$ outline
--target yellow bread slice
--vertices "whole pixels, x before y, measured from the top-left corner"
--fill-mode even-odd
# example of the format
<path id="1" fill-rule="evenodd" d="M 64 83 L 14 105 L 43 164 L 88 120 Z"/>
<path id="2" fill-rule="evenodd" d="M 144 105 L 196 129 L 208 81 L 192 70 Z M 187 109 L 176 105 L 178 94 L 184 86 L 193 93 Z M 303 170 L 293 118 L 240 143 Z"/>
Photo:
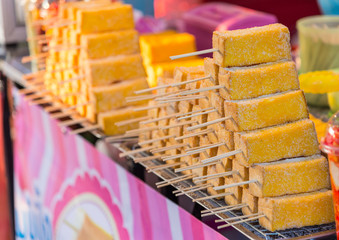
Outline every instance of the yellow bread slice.
<path id="1" fill-rule="evenodd" d="M 242 207 L 242 211 L 244 215 L 248 215 L 253 214 L 258 212 L 258 204 L 259 198 L 254 196 L 251 193 L 250 195 L 249 189 L 243 188 L 242 200 L 242 204 L 243 203 L 247 204 L 247 206 L 243 208 Z"/>
<path id="2" fill-rule="evenodd" d="M 287 159 L 286 160 L 270 163 L 257 164 L 251 167 L 249 171 L 250 175 L 250 180 L 257 180 L 257 183 L 250 183 L 250 190 L 251 194 L 260 197 L 270 197 L 279 196 L 287 194 L 293 194 L 316 191 L 325 188 L 330 188 L 330 181 L 327 158 L 319 155 L 310 157 Z"/>
<path id="3" fill-rule="evenodd" d="M 215 195 L 220 194 L 226 191 L 224 190 L 219 190 L 217 191 L 212 188 L 214 187 L 221 186 L 225 184 L 225 178 L 223 177 L 219 177 L 221 178 L 214 178 L 210 180 L 207 180 L 206 183 L 210 183 L 213 187 L 209 187 L 207 188 L 207 192 L 211 195 Z M 212 165 L 207 167 L 207 175 L 216 174 L 216 173 L 220 173 L 215 165 Z M 216 199 L 222 199 L 220 198 L 222 197 L 218 198 Z"/>
<path id="4" fill-rule="evenodd" d="M 225 196 L 224 201 L 229 205 L 233 205 L 240 204 L 242 201 L 243 188 L 240 186 L 235 186 L 237 187 L 233 187 L 225 189 L 226 192 L 232 193 L 231 195 Z M 230 177 L 225 177 L 225 185 L 227 185 L 235 183 L 234 179 L 231 175 Z"/>
<path id="5" fill-rule="evenodd" d="M 225 101 L 225 111 L 228 116 L 232 116 L 232 119 L 226 120 L 225 124 L 228 131 L 242 131 L 253 130 L 277 125 L 295 121 L 309 117 L 306 101 L 302 91 L 298 90 L 279 94 L 270 95 L 248 100 L 230 101 Z"/>
<path id="6" fill-rule="evenodd" d="M 147 112 L 146 110 L 144 111 L 133 111 L 133 107 L 128 107 L 126 108 L 114 109 L 114 110 L 106 112 L 100 113 L 98 115 L 98 123 L 106 135 L 115 135 L 122 134 L 129 130 L 136 129 L 139 127 L 138 122 L 132 123 L 126 125 L 120 126 L 119 127 L 115 125 L 115 123 L 126 120 L 146 116 Z"/>
<path id="7" fill-rule="evenodd" d="M 214 61 L 212 58 L 204 58 L 204 71 L 206 76 L 209 76 L 209 74 L 212 78 L 212 80 L 209 79 L 209 80 L 212 84 L 217 85 L 219 84 L 219 79 L 218 81 L 219 75 L 219 67 Z"/>
<path id="8" fill-rule="evenodd" d="M 232 170 L 237 172 L 237 173 L 233 175 L 234 180 L 235 182 L 239 182 L 248 181 L 249 179 L 249 168 L 242 165 L 237 161 L 233 161 L 232 168 Z M 249 187 L 248 183 L 247 185 L 243 185 L 242 187 L 247 189 Z"/>
<path id="9" fill-rule="evenodd" d="M 202 66 L 203 64 L 203 59 L 197 58 L 193 58 L 195 59 L 187 60 L 175 60 L 173 61 L 154 64 L 146 67 L 147 74 L 150 87 L 154 87 L 157 86 L 157 82 L 159 77 L 163 77 L 172 78 L 174 77 L 174 69 L 177 67 L 183 67 L 183 66 L 187 67 L 198 66 Z"/>
<path id="10" fill-rule="evenodd" d="M 272 232 L 273 231 L 282 230 L 292 228 L 298 228 L 306 226 L 319 225 L 334 222 L 334 210 L 331 190 L 324 190 L 315 192 L 271 198 L 259 198 L 259 207 L 258 212 L 266 215 L 259 220 L 260 225 Z"/>
<path id="11" fill-rule="evenodd" d="M 90 59 L 104 58 L 117 55 L 130 54 L 134 54 L 139 51 L 138 38 L 138 33 L 133 29 L 129 30 L 117 31 L 112 32 L 96 34 L 84 35 L 81 36 L 81 45 L 86 54 L 86 56 Z"/>
<path id="12" fill-rule="evenodd" d="M 113 82 L 137 78 L 146 77 L 146 74 L 142 62 L 141 56 L 137 54 L 133 55 L 129 55 L 116 57 L 112 57 L 103 59 L 95 60 L 88 61 L 86 68 L 86 73 L 88 80 L 92 86 L 97 86 L 106 85 Z"/>
<path id="13" fill-rule="evenodd" d="M 213 58 L 216 64 L 222 67 L 245 66 L 269 62 L 274 62 L 283 59 L 291 59 L 290 34 L 288 28 L 281 24 L 271 24 L 266 26 L 222 32 L 215 31 L 213 34 L 213 48 L 220 50 L 213 53 Z"/>
<path id="14" fill-rule="evenodd" d="M 82 9 L 77 12 L 77 31 L 83 34 L 95 33 L 111 31 L 115 31 L 129 29 L 134 29 L 133 10 L 132 5 L 122 4 L 110 4 L 112 5 L 102 7 L 98 7 L 91 9 Z"/>
<path id="15" fill-rule="evenodd" d="M 294 61 L 278 61 L 280 62 L 268 63 L 240 68 L 236 67 L 232 68 L 220 68 L 219 75 L 219 84 L 225 86 L 225 89 L 223 88 L 219 90 L 222 97 L 227 100 L 238 100 L 254 98 L 265 95 L 267 95 L 290 90 L 295 90 L 299 89 L 298 75 Z"/>
<path id="16" fill-rule="evenodd" d="M 143 89 L 148 87 L 147 82 L 145 78 L 136 79 L 120 82 L 110 85 L 103 87 L 96 87 L 92 89 L 91 97 L 90 100 L 96 102 L 93 104 L 97 113 L 109 111 L 113 109 L 122 107 L 130 105 L 139 105 L 147 103 L 147 101 L 142 101 L 130 103 L 126 102 L 126 97 L 135 95 L 134 92 L 138 90 Z"/>
<path id="17" fill-rule="evenodd" d="M 220 125 L 215 128 L 208 127 L 208 129 L 213 129 L 214 131 L 207 134 L 207 136 L 209 140 L 211 143 L 215 143 L 224 142 L 225 144 L 225 149 L 221 149 L 224 150 L 224 154 L 225 153 L 229 151 L 233 151 L 234 149 L 234 133 L 226 130 L 221 126 Z"/>
<path id="18" fill-rule="evenodd" d="M 236 158 L 239 163 L 245 166 L 250 166 L 255 163 L 270 162 L 286 158 L 290 158 L 306 156 L 311 156 L 319 153 L 318 142 L 313 122 L 308 119 L 302 120 L 296 122 L 249 132 L 234 133 L 235 148 L 236 150 L 240 149 L 243 153 L 236 154 Z"/>
<path id="19" fill-rule="evenodd" d="M 159 35 L 155 38 L 143 38 L 140 42 L 140 46 L 142 54 L 144 59 L 144 63 L 148 65 L 151 64 L 166 62 L 170 61 L 170 56 L 176 55 L 184 53 L 196 51 L 195 41 L 195 37 L 188 33 L 176 33 L 174 34 L 167 34 Z"/>

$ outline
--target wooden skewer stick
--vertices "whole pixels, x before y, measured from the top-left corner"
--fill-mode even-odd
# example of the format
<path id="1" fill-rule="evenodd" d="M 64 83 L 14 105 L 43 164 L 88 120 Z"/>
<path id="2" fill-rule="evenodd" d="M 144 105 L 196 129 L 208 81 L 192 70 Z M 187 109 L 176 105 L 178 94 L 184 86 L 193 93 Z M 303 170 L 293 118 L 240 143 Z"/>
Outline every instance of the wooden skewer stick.
<path id="1" fill-rule="evenodd" d="M 205 111 L 207 112 L 202 112 L 186 116 L 178 118 L 179 121 L 182 120 L 190 118 L 199 116 L 215 112 L 217 112 L 217 109 L 212 109 L 214 110 Z"/>
<path id="2" fill-rule="evenodd" d="M 162 105 L 157 105 L 144 107 L 134 108 L 133 111 L 141 111 L 154 109 L 159 108 L 165 107 L 168 105 L 166 104 L 160 104 Z"/>
<path id="3" fill-rule="evenodd" d="M 263 215 L 262 213 L 261 215 L 254 217 L 249 218 L 239 221 L 223 225 L 216 227 L 219 229 L 225 228 L 231 226 L 246 222 L 252 221 L 266 216 L 264 214 Z"/>
<path id="4" fill-rule="evenodd" d="M 165 140 L 171 138 L 173 138 L 177 135 L 167 135 L 169 136 L 160 137 L 162 138 L 153 139 L 137 143 L 141 146 L 149 144 L 160 141 Z M 156 150 L 160 150 L 158 149 L 153 149 Z M 153 153 L 153 150 L 150 151 Z"/>
<path id="5" fill-rule="evenodd" d="M 145 120 L 150 119 L 150 116 L 143 116 L 145 117 L 141 117 L 127 120 L 118 122 L 115 123 L 115 125 L 119 127 L 122 126 L 127 125 L 138 122 Z"/>
<path id="6" fill-rule="evenodd" d="M 196 94 L 197 93 L 209 91 L 215 90 L 223 88 L 225 88 L 225 87 L 221 85 L 217 85 L 215 86 L 209 87 L 196 89 L 192 90 L 190 90 L 180 93 L 177 94 L 181 96 Z"/>
<path id="7" fill-rule="evenodd" d="M 134 162 L 136 163 L 143 162 L 147 161 L 160 159 L 160 157 L 158 156 L 150 156 L 148 157 L 144 157 L 134 158 Z"/>
<path id="8" fill-rule="evenodd" d="M 159 128 L 162 130 L 166 130 L 172 128 L 178 127 L 186 125 L 188 125 L 193 124 L 198 122 L 194 120 L 190 120 L 192 121 L 188 121 L 179 123 L 172 125 L 161 127 Z"/>
<path id="9" fill-rule="evenodd" d="M 157 153 L 164 152 L 169 150 L 181 148 L 189 145 L 186 143 L 182 143 L 184 144 L 179 144 L 165 147 L 161 148 L 152 149 L 151 152 L 152 153 Z"/>
<path id="10" fill-rule="evenodd" d="M 177 118 L 184 116 L 193 114 L 201 112 L 216 109 L 213 107 L 208 107 L 210 108 L 201 109 L 193 111 L 180 114 L 179 114 L 175 117 L 179 117 Z"/>
<path id="11" fill-rule="evenodd" d="M 216 198 L 223 197 L 230 195 L 231 195 L 233 194 L 229 192 L 225 192 L 225 193 L 218 194 L 204 197 L 193 199 L 193 202 L 196 202 L 205 200 L 212 199 Z"/>
<path id="12" fill-rule="evenodd" d="M 165 187 L 166 186 L 180 182 L 188 180 L 193 178 L 193 176 L 185 176 L 185 178 L 178 179 L 171 181 L 170 181 L 166 183 L 157 185 L 157 188 Z"/>
<path id="13" fill-rule="evenodd" d="M 205 176 L 203 176 L 207 178 L 203 178 L 198 180 L 193 180 L 194 183 L 198 183 L 206 181 L 217 178 L 229 176 L 235 174 L 239 172 L 237 171 L 229 171 L 229 172 L 214 174 Z"/>
<path id="14" fill-rule="evenodd" d="M 54 100 L 50 98 L 51 99 L 43 99 L 33 100 L 29 102 L 29 105 L 38 105 L 43 104 L 52 103 Z"/>
<path id="15" fill-rule="evenodd" d="M 192 56 L 202 55 L 205 54 L 219 51 L 221 53 L 218 49 L 215 49 L 211 48 L 213 49 L 209 49 L 193 52 L 179 55 L 171 56 L 170 55 L 170 59 L 173 60 L 177 59 L 184 58 Z"/>
<path id="16" fill-rule="evenodd" d="M 43 51 L 47 51 L 52 50 L 57 52 L 58 51 L 63 51 L 76 50 L 81 49 L 84 47 L 77 45 L 66 45 L 68 46 L 60 45 L 57 45 L 53 46 L 45 46 L 43 49 Z"/>
<path id="17" fill-rule="evenodd" d="M 179 141 L 184 139 L 193 137 L 203 135 L 210 133 L 214 131 L 213 129 L 208 129 L 195 133 L 185 135 L 175 138 L 176 141 Z"/>
<path id="18" fill-rule="evenodd" d="M 201 214 L 206 213 L 214 212 L 220 210 L 228 209 L 233 207 L 236 206 L 244 204 L 242 203 L 243 204 L 231 205 L 223 206 L 215 208 L 206 209 L 201 211 Z"/>
<path id="19" fill-rule="evenodd" d="M 218 119 L 214 120 L 204 123 L 194 126 L 190 127 L 187 128 L 188 131 L 192 131 L 198 129 L 211 125 L 225 121 L 232 118 L 231 116 L 227 116 L 229 117 L 225 117 Z"/>
<path id="20" fill-rule="evenodd" d="M 141 152 L 148 151 L 154 148 L 154 146 L 150 146 L 150 147 L 141 148 L 134 150 L 129 151 L 122 153 L 119 154 L 119 157 L 125 157 L 130 155 L 134 155 L 139 153 Z"/>
<path id="21" fill-rule="evenodd" d="M 38 92 L 37 92 L 28 96 L 25 96 L 24 99 L 29 100 L 31 100 L 43 97 L 52 93 L 48 90 L 43 90 Z"/>
<path id="22" fill-rule="evenodd" d="M 73 134 L 79 134 L 84 133 L 90 131 L 97 130 L 101 128 L 99 125 L 93 125 L 95 126 L 91 126 L 79 129 L 78 129 L 70 132 Z"/>
<path id="23" fill-rule="evenodd" d="M 207 187 L 212 187 L 213 185 L 209 183 L 210 184 L 201 185 L 197 188 L 196 188 L 189 190 L 185 191 L 175 194 L 175 196 L 179 196 L 187 194 L 192 192 L 199 191 L 205 189 L 209 188 Z"/>
<path id="24" fill-rule="evenodd" d="M 159 186 L 157 185 L 161 185 L 165 184 L 170 183 L 170 184 L 178 180 L 179 180 L 183 179 L 187 177 L 192 177 L 192 178 L 196 175 L 192 173 L 193 174 L 179 176 L 174 178 L 164 180 L 160 182 L 157 182 L 156 185 Z"/>
<path id="25" fill-rule="evenodd" d="M 217 147 L 224 145 L 225 145 L 225 142 L 219 142 L 221 143 L 210 144 L 203 146 L 197 147 L 199 148 L 194 148 L 194 150 L 190 149 L 185 150 L 187 151 L 185 152 L 190 153 L 196 154 L 194 153 L 199 153 L 205 150 Z"/>
<path id="26" fill-rule="evenodd" d="M 22 64 L 23 63 L 27 63 L 30 62 L 34 60 L 45 58 L 50 54 L 48 53 L 41 53 L 41 54 L 30 56 L 26 56 L 21 59 Z"/>
<path id="27" fill-rule="evenodd" d="M 48 113 L 49 113 L 60 110 L 63 108 L 63 105 L 60 104 L 60 106 L 50 106 L 45 108 L 44 110 Z"/>
<path id="28" fill-rule="evenodd" d="M 124 135 L 120 135 L 116 136 L 108 137 L 105 138 L 106 142 L 114 142 L 125 139 L 133 138 L 137 138 L 139 135 L 137 134 L 135 135 L 130 135 L 128 136 Z"/>
<path id="29" fill-rule="evenodd" d="M 201 186 L 208 185 L 206 184 L 202 185 L 192 185 L 188 187 L 184 188 L 181 188 L 173 191 L 172 193 L 174 194 L 189 190 L 191 190 L 195 188 L 197 188 Z"/>
<path id="30" fill-rule="evenodd" d="M 212 162 L 223 159 L 224 158 L 225 158 L 236 155 L 237 154 L 242 153 L 242 150 L 238 149 L 239 150 L 236 150 L 223 154 L 209 158 L 205 159 L 200 162 L 205 163 L 207 163 Z"/>
<path id="31" fill-rule="evenodd" d="M 42 77 L 43 75 L 46 71 L 44 70 L 42 71 L 38 71 L 36 72 L 23 75 L 22 77 L 24 80 L 28 80 L 36 78 L 40 76 Z"/>
<path id="32" fill-rule="evenodd" d="M 157 130 L 160 128 L 157 126 L 153 126 L 155 127 L 150 127 L 139 129 L 130 130 L 126 132 L 126 135 L 135 134 L 140 134 L 144 132 L 155 131 L 153 130 Z"/>
<path id="33" fill-rule="evenodd" d="M 75 112 L 57 112 L 59 113 L 50 114 L 50 117 L 53 119 L 58 119 L 66 117 L 69 117 L 75 114 L 78 114 Z"/>
<path id="34" fill-rule="evenodd" d="M 174 96 L 174 94 L 178 94 L 178 93 L 183 91 L 182 89 L 181 91 L 177 91 L 176 93 L 166 93 L 156 94 L 142 95 L 138 96 L 126 97 L 126 102 L 134 102 L 139 101 L 152 99 L 168 96 Z"/>
<path id="35" fill-rule="evenodd" d="M 217 162 L 207 163 L 209 164 L 204 164 L 200 163 L 192 165 L 185 167 L 179 168 L 174 170 L 176 173 L 188 170 L 199 168 L 205 167 L 217 164 L 218 163 L 220 163 L 220 161 L 215 161 Z"/>
<path id="36" fill-rule="evenodd" d="M 239 216 L 228 218 L 223 219 L 219 219 L 215 220 L 215 223 L 218 223 L 228 221 L 232 221 L 241 219 L 257 216 L 261 214 L 259 213 L 253 213 L 255 214 L 245 215 Z"/>
<path id="37" fill-rule="evenodd" d="M 62 127 L 68 127 L 74 125 L 83 123 L 88 121 L 88 119 L 87 118 L 84 118 L 80 119 L 74 119 L 66 121 L 59 123 L 59 126 Z"/>
<path id="38" fill-rule="evenodd" d="M 160 121 L 163 120 L 164 120 L 176 117 L 178 115 L 176 114 L 170 114 L 172 115 L 167 115 L 167 116 L 156 118 L 150 120 L 139 122 L 142 124 L 147 124 Z"/>
<path id="39" fill-rule="evenodd" d="M 166 100 L 159 100 L 160 103 L 170 103 L 184 101 L 196 100 L 200 99 L 207 98 L 206 96 L 202 95 L 192 95 L 194 96 L 184 97 L 178 97 Z M 154 100 L 158 101 L 157 99 Z"/>
<path id="40" fill-rule="evenodd" d="M 230 206 L 227 206 L 230 208 L 226 208 L 223 210 L 215 211 L 208 213 L 201 214 L 201 217 L 204 217 L 217 214 L 220 213 L 228 212 L 234 210 L 240 209 L 249 205 L 243 203 L 243 204 L 234 205 Z"/>
<path id="41" fill-rule="evenodd" d="M 74 21 L 67 21 L 63 22 L 58 22 L 52 25 L 47 26 L 46 29 L 47 29 L 60 28 L 76 24 L 78 22 Z"/>
<path id="42" fill-rule="evenodd" d="M 227 185 L 219 186 L 212 188 L 215 190 L 221 190 L 233 187 L 246 185 L 250 183 L 254 183 L 259 182 L 255 179 L 247 181 L 236 183 L 231 184 Z"/>
<path id="43" fill-rule="evenodd" d="M 149 173 L 165 169 L 174 167 L 179 166 L 184 163 L 180 162 L 178 163 L 166 164 L 152 168 L 149 168 L 148 171 Z"/>
<path id="44" fill-rule="evenodd" d="M 181 82 L 172 84 L 157 86 L 158 87 L 149 88 L 137 91 L 135 91 L 135 94 L 139 94 L 148 92 L 165 88 L 171 87 L 175 87 L 192 83 L 206 79 L 212 78 L 212 76 L 210 75 L 208 76 L 207 76 L 191 80 Z"/>

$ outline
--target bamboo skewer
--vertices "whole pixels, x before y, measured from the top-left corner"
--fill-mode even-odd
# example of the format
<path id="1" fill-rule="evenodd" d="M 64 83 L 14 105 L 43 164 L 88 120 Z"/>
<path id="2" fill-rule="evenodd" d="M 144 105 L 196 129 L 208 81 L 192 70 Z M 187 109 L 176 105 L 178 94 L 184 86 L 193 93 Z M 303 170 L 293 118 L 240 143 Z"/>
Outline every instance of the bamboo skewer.
<path id="1" fill-rule="evenodd" d="M 213 107 L 208 107 L 210 108 L 201 109 L 193 111 L 180 114 L 179 114 L 175 117 L 179 117 L 177 118 L 184 116 L 193 114 L 201 112 L 211 110 L 216 108 Z"/>
<path id="2" fill-rule="evenodd" d="M 159 130 L 159 127 L 157 126 L 155 126 L 153 127 L 144 128 L 140 129 L 136 129 L 127 131 L 125 135 L 136 134 L 141 134 L 141 133 L 150 131 Z"/>
<path id="3" fill-rule="evenodd" d="M 140 122 L 142 124 L 147 124 L 160 121 L 163 120 L 164 120 L 176 117 L 178 115 L 176 114 L 170 114 L 172 115 L 168 115 L 166 116 L 153 119 Z"/>
<path id="4" fill-rule="evenodd" d="M 206 96 L 202 95 L 192 95 L 194 96 L 186 97 L 176 97 L 171 99 L 165 100 L 159 100 L 155 99 L 155 100 L 160 102 L 161 103 L 171 103 L 183 101 L 197 100 L 200 99 L 207 98 Z"/>
<path id="5" fill-rule="evenodd" d="M 210 133 L 214 131 L 213 129 L 208 129 L 195 133 L 185 135 L 175 138 L 176 141 L 178 141 L 188 138 L 197 136 L 204 135 Z"/>
<path id="6" fill-rule="evenodd" d="M 257 183 L 258 181 L 254 179 L 252 180 L 247 181 L 236 183 L 231 184 L 227 185 L 219 186 L 212 188 L 215 190 L 221 190 L 233 187 L 246 185 L 250 183 Z"/>
<path id="7" fill-rule="evenodd" d="M 159 108 L 166 107 L 167 105 L 168 104 L 163 104 L 161 105 L 157 105 L 144 107 L 134 108 L 133 111 L 141 111 L 154 109 Z"/>
<path id="8" fill-rule="evenodd" d="M 190 90 L 180 93 L 177 94 L 181 96 L 196 94 L 197 93 L 209 91 L 216 90 L 223 88 L 225 88 L 225 87 L 221 85 L 217 85 L 215 86 L 209 87 L 196 89 L 192 90 Z"/>
<path id="9" fill-rule="evenodd" d="M 248 205 L 243 203 L 241 204 L 229 206 L 226 207 L 229 207 L 222 210 L 214 211 L 207 213 L 201 214 L 201 217 L 204 217 L 217 214 L 220 213 L 228 212 L 234 210 L 240 209 L 247 206 Z"/>
<path id="10" fill-rule="evenodd" d="M 205 164 L 200 163 L 193 165 L 191 165 L 189 166 L 176 169 L 175 170 L 176 173 L 188 170 L 192 170 L 193 169 L 205 167 L 217 164 L 218 163 L 220 163 L 220 159 L 219 161 L 217 161 Z"/>
<path id="11" fill-rule="evenodd" d="M 190 118 L 199 116 L 215 112 L 217 112 L 217 109 L 212 109 L 214 110 L 205 111 L 207 112 L 202 112 L 186 116 L 178 118 L 179 121 L 182 120 Z"/>
<path id="12" fill-rule="evenodd" d="M 88 121 L 88 119 L 87 118 L 84 118 L 80 119 L 70 120 L 60 123 L 59 124 L 60 127 L 68 127 L 74 125 L 83 123 Z"/>
<path id="13" fill-rule="evenodd" d="M 162 130 L 166 130 L 171 128 L 180 127 L 186 125 L 188 125 L 193 124 L 198 122 L 194 120 L 190 120 L 192 121 L 188 121 L 180 123 L 179 123 L 172 125 L 161 127 L 159 128 Z"/>
<path id="14" fill-rule="evenodd" d="M 224 143 L 226 142 L 219 142 L 221 143 L 209 144 L 204 146 L 200 146 L 196 148 L 193 149 L 195 150 L 189 149 L 186 150 L 187 153 L 191 153 L 195 154 L 196 153 L 200 153 L 202 151 L 213 148 L 218 147 L 226 144 Z"/>
<path id="15" fill-rule="evenodd" d="M 151 152 L 152 153 L 157 153 L 164 152 L 170 150 L 181 148 L 189 145 L 187 143 L 183 143 L 183 144 L 174 145 L 161 148 L 152 149 Z"/>
<path id="16" fill-rule="evenodd" d="M 149 140 L 140 142 L 138 144 L 141 146 L 149 144 L 160 141 L 165 140 L 171 138 L 173 138 L 177 135 L 168 135 L 170 136 L 165 136 L 160 138 L 154 139 Z"/>
<path id="17" fill-rule="evenodd" d="M 239 172 L 237 171 L 231 171 L 227 172 L 221 173 L 216 174 L 208 175 L 209 177 L 194 180 L 193 178 L 193 181 L 194 183 L 198 183 L 206 181 L 217 178 L 229 176 L 235 174 Z"/>
<path id="18" fill-rule="evenodd" d="M 185 175 L 178 177 L 166 180 L 156 183 L 156 186 L 159 188 L 170 185 L 176 183 L 187 180 L 191 179 L 196 175 L 194 174 L 188 174 L 190 175 Z"/>
<path id="19" fill-rule="evenodd" d="M 54 119 L 58 119 L 66 117 L 69 117 L 75 114 L 78 114 L 75 112 L 57 112 L 59 113 L 50 114 L 50 117 Z"/>
<path id="20" fill-rule="evenodd" d="M 206 79 L 212 78 L 211 74 L 210 76 L 203 77 L 195 79 L 182 82 L 171 84 L 158 86 L 156 87 L 145 89 L 137 91 L 135 91 L 135 94 L 139 94 L 148 92 L 165 88 L 181 86 L 181 85 L 185 85 L 191 83 L 192 83 Z"/>
<path id="21" fill-rule="evenodd" d="M 245 215 L 239 216 L 223 219 L 219 219 L 215 220 L 215 223 L 225 222 L 226 221 L 230 221 L 242 219 L 256 216 L 260 215 L 260 213 L 253 213 L 255 214 Z"/>
<path id="22" fill-rule="evenodd" d="M 22 64 L 23 63 L 26 63 L 31 62 L 31 61 L 40 59 L 45 58 L 50 54 L 46 53 L 41 53 L 41 54 L 30 56 L 26 56 L 21 59 Z"/>
<path id="23" fill-rule="evenodd" d="M 223 159 L 224 158 L 225 158 L 236 155 L 237 154 L 242 153 L 242 150 L 238 149 L 239 150 L 236 150 L 223 154 L 209 158 L 205 159 L 200 162 L 205 163 L 207 163 L 212 162 Z"/>
<path id="24" fill-rule="evenodd" d="M 224 193 L 213 195 L 208 196 L 199 198 L 193 199 L 193 202 L 196 202 L 205 200 L 212 199 L 216 198 L 223 197 L 230 195 L 231 195 L 233 194 L 229 192 L 225 192 L 227 193 Z"/>
<path id="25" fill-rule="evenodd" d="M 148 171 L 149 173 L 165 169 L 174 167 L 179 166 L 184 163 L 182 162 L 177 162 L 179 163 L 166 164 L 152 168 L 148 168 Z"/>
<path id="26" fill-rule="evenodd" d="M 209 49 L 193 52 L 179 55 L 171 56 L 170 55 L 170 59 L 173 60 L 177 59 L 184 58 L 192 56 L 202 55 L 205 54 L 219 51 L 221 53 L 218 49 L 215 49 L 211 48 L 213 49 Z"/>
<path id="27" fill-rule="evenodd" d="M 138 122 L 149 119 L 151 118 L 148 116 L 143 116 L 145 117 L 141 117 L 127 120 L 123 121 L 117 122 L 114 124 L 119 127 L 122 126 L 127 125 Z"/>
<path id="28" fill-rule="evenodd" d="M 208 187 L 212 187 L 213 185 L 209 183 L 209 184 L 202 185 L 198 185 L 198 187 L 196 188 L 191 189 L 186 191 L 187 190 L 183 191 L 183 190 L 180 192 L 176 194 L 175 195 L 175 196 L 179 196 L 183 195 L 197 191 L 204 190 L 202 189 L 207 189 Z"/>
<path id="29" fill-rule="evenodd" d="M 92 131 L 100 129 L 100 126 L 98 125 L 93 125 L 95 126 L 91 126 L 79 129 L 72 131 L 70 132 L 73 134 L 79 134 L 84 133 L 90 131 Z"/>
<path id="30" fill-rule="evenodd" d="M 222 122 L 232 118 L 231 116 L 227 116 L 229 117 L 225 117 L 218 119 L 214 120 L 204 123 L 194 126 L 187 128 L 188 131 L 192 131 L 198 129 L 214 124 Z"/>
<path id="31" fill-rule="evenodd" d="M 160 157 L 158 156 L 150 156 L 148 157 L 144 157 L 134 158 L 134 162 L 137 163 L 147 161 L 160 159 Z"/>
<path id="32" fill-rule="evenodd" d="M 231 226 L 246 222 L 247 222 L 259 219 L 260 218 L 265 217 L 265 215 L 263 214 L 258 216 L 250 218 L 249 218 L 239 221 L 223 225 L 216 227 L 219 229 L 225 228 Z"/>
<path id="33" fill-rule="evenodd" d="M 119 154 L 119 157 L 125 157 L 130 155 L 134 155 L 141 152 L 148 151 L 154 148 L 154 146 L 150 146 L 150 147 L 141 148 L 134 150 L 129 151 L 122 153 Z"/>

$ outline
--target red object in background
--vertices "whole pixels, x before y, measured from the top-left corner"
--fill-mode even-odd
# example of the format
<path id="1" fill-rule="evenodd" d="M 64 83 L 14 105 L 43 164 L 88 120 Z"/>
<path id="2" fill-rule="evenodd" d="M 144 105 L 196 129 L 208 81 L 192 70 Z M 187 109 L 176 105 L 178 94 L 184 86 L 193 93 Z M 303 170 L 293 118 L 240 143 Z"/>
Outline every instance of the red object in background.
<path id="1" fill-rule="evenodd" d="M 3 106 L 2 102 L 3 100 L 0 94 L 0 197 L 0 239 L 7 240 L 13 239 L 12 238 L 12 228 L 10 214 L 9 196 L 8 195 L 9 191 L 8 190 L 8 182 L 5 163 L 4 139 L 3 124 L 3 110 L 2 106 Z"/>
<path id="2" fill-rule="evenodd" d="M 287 26 L 292 34 L 296 33 L 296 21 L 301 18 L 308 16 L 321 14 L 319 7 L 316 0 L 286 0 L 282 1 L 262 0 L 255 0 L 257 1 L 249 0 L 219 0 L 221 2 L 225 2 L 265 12 L 273 14 L 277 17 L 279 22 Z M 210 0 L 202 0 L 205 2 L 214 2 L 218 1 L 218 0 L 208 1 Z"/>
<path id="3" fill-rule="evenodd" d="M 172 19 L 175 20 L 180 17 L 182 13 L 191 9 L 199 5 L 202 1 L 203 0 L 154 0 L 154 14 L 156 18 L 164 17 L 168 19 Z"/>

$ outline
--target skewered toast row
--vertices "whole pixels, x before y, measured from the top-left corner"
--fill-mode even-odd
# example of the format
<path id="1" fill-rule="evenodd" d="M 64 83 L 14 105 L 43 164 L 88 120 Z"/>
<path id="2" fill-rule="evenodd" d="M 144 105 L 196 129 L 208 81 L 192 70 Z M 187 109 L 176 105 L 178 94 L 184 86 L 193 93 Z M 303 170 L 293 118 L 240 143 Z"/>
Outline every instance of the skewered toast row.
<path id="1" fill-rule="evenodd" d="M 313 123 L 310 119 L 299 120 L 299 121 L 278 126 L 246 132 L 240 132 L 234 134 L 235 149 L 241 149 L 242 153 L 236 154 L 236 159 L 241 164 L 248 167 L 256 163 L 272 162 L 286 158 L 291 158 L 305 156 L 311 156 L 320 153 L 316 134 Z"/>
<path id="2" fill-rule="evenodd" d="M 221 32 L 215 31 L 213 34 L 213 48 L 219 50 L 213 53 L 213 58 L 216 64 L 222 67 L 233 67 L 248 66 L 256 64 L 279 61 L 279 60 L 286 59 L 290 60 L 291 56 L 290 37 L 288 28 L 281 24 L 273 24 L 265 26 L 231 31 Z"/>

